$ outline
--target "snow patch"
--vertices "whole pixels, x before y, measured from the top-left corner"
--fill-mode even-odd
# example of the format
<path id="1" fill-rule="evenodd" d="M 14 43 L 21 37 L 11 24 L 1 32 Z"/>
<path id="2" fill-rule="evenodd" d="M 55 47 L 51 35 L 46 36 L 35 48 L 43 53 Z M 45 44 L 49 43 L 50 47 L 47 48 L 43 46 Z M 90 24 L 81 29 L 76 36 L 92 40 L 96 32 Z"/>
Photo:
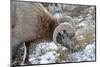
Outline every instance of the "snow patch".
<path id="1" fill-rule="evenodd" d="M 39 44 L 38 44 L 35 49 L 37 50 L 33 51 L 33 55 L 32 53 L 29 57 L 29 61 L 33 64 L 40 64 L 53 63 L 55 62 L 57 56 L 60 55 L 55 51 L 59 49 L 58 48 L 53 42 L 48 43 L 50 42 L 44 42 Z"/>
<path id="2" fill-rule="evenodd" d="M 69 55 L 69 60 L 66 61 L 74 62 L 87 61 L 95 61 L 95 43 L 91 43 L 93 44 L 90 44 L 87 46 L 86 47 L 84 50 L 78 52 L 72 53 L 74 54 Z"/>

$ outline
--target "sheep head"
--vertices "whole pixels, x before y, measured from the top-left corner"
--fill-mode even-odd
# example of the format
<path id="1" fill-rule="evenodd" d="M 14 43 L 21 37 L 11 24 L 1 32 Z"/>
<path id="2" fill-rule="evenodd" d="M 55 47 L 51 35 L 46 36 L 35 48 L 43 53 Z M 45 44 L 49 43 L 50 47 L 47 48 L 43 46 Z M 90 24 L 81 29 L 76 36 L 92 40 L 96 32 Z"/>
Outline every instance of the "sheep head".
<path id="1" fill-rule="evenodd" d="M 75 37 L 75 30 L 71 24 L 67 23 L 62 23 L 58 25 L 55 29 L 53 33 L 53 40 L 55 44 L 60 44 L 65 47 L 71 50 L 75 50 L 74 49 L 76 45 L 77 41 Z"/>

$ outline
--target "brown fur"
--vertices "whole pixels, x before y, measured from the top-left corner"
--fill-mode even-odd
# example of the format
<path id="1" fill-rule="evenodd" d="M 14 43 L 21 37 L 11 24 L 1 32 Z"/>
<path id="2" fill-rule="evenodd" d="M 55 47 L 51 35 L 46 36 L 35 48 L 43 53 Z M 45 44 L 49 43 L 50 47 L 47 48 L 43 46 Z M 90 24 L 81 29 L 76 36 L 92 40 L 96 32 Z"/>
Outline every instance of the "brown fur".
<path id="1" fill-rule="evenodd" d="M 35 41 L 36 39 L 36 41 L 40 40 L 47 39 L 51 40 L 53 35 L 53 32 L 55 28 L 58 24 L 54 17 L 40 4 L 38 3 L 22 2 L 17 2 L 15 3 L 14 1 L 15 9 L 15 16 L 13 16 L 12 21 L 13 28 L 12 26 L 11 31 L 12 29 L 11 34 L 12 40 L 11 38 L 12 53 L 14 54 L 16 50 L 17 47 L 23 42 Z"/>

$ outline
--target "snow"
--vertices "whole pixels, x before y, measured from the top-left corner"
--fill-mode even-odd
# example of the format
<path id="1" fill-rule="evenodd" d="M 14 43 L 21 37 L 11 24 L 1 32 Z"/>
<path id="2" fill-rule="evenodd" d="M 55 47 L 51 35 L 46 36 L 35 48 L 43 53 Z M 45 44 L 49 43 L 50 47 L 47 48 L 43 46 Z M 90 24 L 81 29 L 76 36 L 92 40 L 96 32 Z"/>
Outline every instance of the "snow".
<path id="1" fill-rule="evenodd" d="M 92 44 L 87 46 L 84 51 L 85 54 L 90 61 L 93 60 L 95 60 L 95 52 L 96 54 L 95 49 L 95 43 Z M 87 59 L 87 61 L 88 61 L 88 60 Z"/>
<path id="2" fill-rule="evenodd" d="M 56 63 L 56 59 L 60 59 L 58 58 L 59 54 L 60 53 L 58 53 L 54 50 L 58 50 L 56 49 L 59 47 L 55 46 L 56 45 L 52 42 L 49 43 L 45 42 L 47 43 L 43 42 L 45 43 L 40 43 L 36 48 L 36 52 L 35 50 L 36 54 L 35 55 L 33 54 L 30 55 L 30 57 L 29 61 L 33 64 L 45 64 L 52 63 Z M 68 55 L 68 60 L 67 57 L 66 58 L 67 60 L 63 60 L 60 62 L 74 62 L 87 61 L 95 61 L 95 41 L 94 43 L 87 45 L 86 48 L 77 52 L 75 52 L 71 54 Z M 39 47 L 42 45 L 45 44 L 47 44 L 41 48 Z M 42 52 L 40 50 L 44 51 L 43 55 Z M 62 50 L 66 49 L 67 48 L 63 48 Z M 47 50 L 47 52 L 45 51 L 43 50 Z"/>
<path id="3" fill-rule="evenodd" d="M 54 51 L 50 51 L 52 52 L 48 52 L 44 55 L 39 58 L 43 59 L 39 62 L 42 64 L 47 63 L 54 63 L 55 61 L 55 57 L 56 59 L 57 53 Z"/>
<path id="4" fill-rule="evenodd" d="M 95 61 L 95 43 L 91 43 L 93 44 L 90 44 L 87 46 L 86 47 L 84 50 L 76 52 L 70 55 L 69 56 L 69 60 L 66 61 L 74 62 L 87 61 Z"/>
<path id="5" fill-rule="evenodd" d="M 62 17 L 63 19 L 63 17 L 62 13 L 57 12 L 57 13 L 54 14 L 54 18 L 55 16 L 59 22 Z"/>
<path id="6" fill-rule="evenodd" d="M 58 48 L 53 42 L 47 43 L 49 42 L 45 42 L 38 44 L 36 48 L 36 51 L 33 51 L 33 55 L 32 53 L 29 57 L 29 61 L 33 64 L 43 64 L 50 63 L 54 63 L 55 61 L 56 56 L 60 55 L 58 54 L 57 54 L 56 50 L 58 50 Z M 34 53 L 35 53 L 35 54 L 34 55 Z"/>

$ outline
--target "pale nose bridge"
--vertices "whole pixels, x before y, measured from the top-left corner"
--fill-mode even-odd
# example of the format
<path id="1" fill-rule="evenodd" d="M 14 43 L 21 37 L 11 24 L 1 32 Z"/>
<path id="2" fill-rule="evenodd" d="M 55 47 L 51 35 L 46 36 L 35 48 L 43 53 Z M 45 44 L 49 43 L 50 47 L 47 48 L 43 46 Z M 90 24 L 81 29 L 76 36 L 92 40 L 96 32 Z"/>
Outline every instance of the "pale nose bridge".
<path id="1" fill-rule="evenodd" d="M 67 31 L 63 32 L 64 39 L 65 38 L 69 38 L 70 40 L 69 33 Z"/>
<path id="2" fill-rule="evenodd" d="M 76 39 L 75 38 L 71 40 L 71 49 L 74 49 L 76 45 Z"/>

